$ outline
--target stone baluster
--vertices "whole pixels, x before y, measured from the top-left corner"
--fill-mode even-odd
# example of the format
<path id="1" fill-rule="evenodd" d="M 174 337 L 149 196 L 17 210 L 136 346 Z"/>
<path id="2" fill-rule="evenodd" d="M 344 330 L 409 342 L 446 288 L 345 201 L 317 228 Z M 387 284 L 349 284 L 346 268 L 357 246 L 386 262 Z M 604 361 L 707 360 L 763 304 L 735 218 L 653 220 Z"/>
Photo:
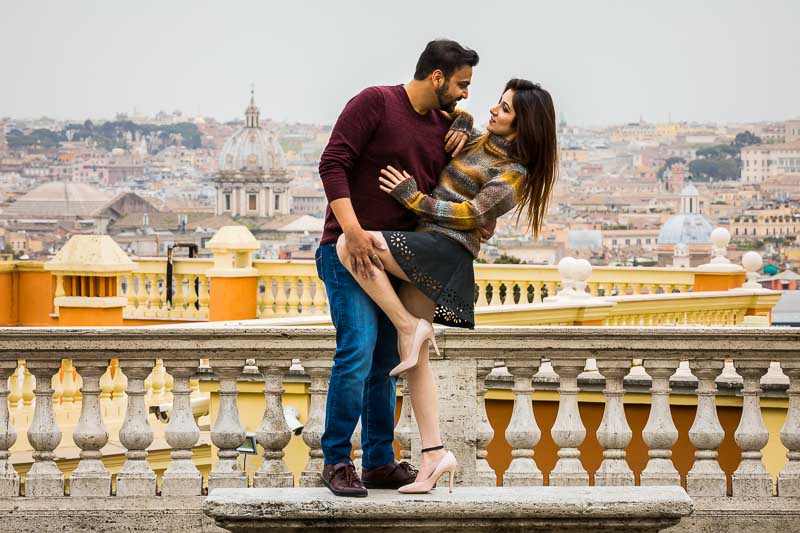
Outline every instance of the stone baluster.
<path id="1" fill-rule="evenodd" d="M 511 281 L 501 281 L 497 283 L 500 284 L 504 287 L 505 294 L 504 295 L 504 300 L 502 303 L 503 306 L 510 306 L 514 305 L 514 290 L 515 282 Z"/>
<path id="2" fill-rule="evenodd" d="M 401 453 L 399 453 L 401 460 L 409 461 L 412 456 L 412 440 L 416 426 L 413 419 L 413 410 L 410 392 L 407 379 L 402 378 L 402 404 L 399 419 L 394 431 L 395 439 L 397 442 Z"/>
<path id="3" fill-rule="evenodd" d="M 165 371 L 162 359 L 156 359 L 153 369 L 149 377 L 150 383 L 150 390 L 151 402 L 160 403 L 166 399 L 165 388 Z"/>
<path id="4" fill-rule="evenodd" d="M 73 440 L 80 449 L 80 461 L 76 469 L 72 473 L 70 479 L 70 496 L 111 496 L 111 473 L 103 466 L 101 449 L 106 445 L 109 439 L 109 434 L 104 424 L 99 397 L 101 392 L 100 379 L 108 367 L 108 360 L 95 360 L 77 361 L 75 364 L 83 378 L 81 410 L 79 421 L 73 432 Z"/>
<path id="5" fill-rule="evenodd" d="M 287 316 L 287 307 L 286 282 L 286 276 L 275 276 L 276 286 L 275 308 L 276 308 L 275 316 L 280 317 Z"/>
<path id="6" fill-rule="evenodd" d="M 127 388 L 127 406 L 124 420 L 119 433 L 120 442 L 126 449 L 126 460 L 116 478 L 116 493 L 117 497 L 136 496 L 156 496 L 156 475 L 146 459 L 148 454 L 147 449 L 153 442 L 153 431 L 150 427 L 144 402 L 144 380 L 154 367 L 154 360 L 121 360 L 114 377 L 124 371 L 128 379 Z"/>
<path id="7" fill-rule="evenodd" d="M 147 274 L 146 277 L 149 283 L 149 289 L 147 292 L 147 299 L 148 307 L 145 316 L 150 317 L 156 317 L 159 315 L 161 304 L 161 300 L 158 288 L 158 274 Z"/>
<path id="8" fill-rule="evenodd" d="M 679 360 L 654 360 L 646 359 L 643 366 L 652 379 L 652 384 L 650 389 L 651 397 L 651 406 L 648 420 L 643 431 L 643 438 L 649 449 L 648 453 L 649 461 L 640 476 L 640 485 L 644 486 L 663 485 L 680 485 L 680 475 L 671 461 L 672 453 L 671 449 L 677 441 L 679 434 L 673 421 L 670 409 L 670 392 L 669 379 L 679 365 Z"/>
<path id="9" fill-rule="evenodd" d="M 800 362 L 794 361 L 781 362 L 782 371 L 790 378 L 790 385 L 788 391 L 789 403 L 787 415 L 780 434 L 781 442 L 788 450 L 787 455 L 788 461 L 778 476 L 777 485 L 778 495 L 784 497 L 795 497 L 800 496 Z"/>
<path id="10" fill-rule="evenodd" d="M 475 304 L 476 307 L 487 306 L 489 305 L 487 297 L 487 289 L 489 282 L 485 280 L 476 281 L 477 289 L 477 300 Z"/>
<path id="11" fill-rule="evenodd" d="M 309 459 L 300 475 L 300 486 L 305 487 L 321 486 L 321 475 L 324 462 L 321 446 L 321 440 L 325 425 L 325 416 L 326 400 L 331 363 L 327 361 L 309 361 L 304 363 L 304 367 L 312 380 L 309 388 L 310 400 L 309 415 L 303 430 L 303 440 L 309 448 Z"/>
<path id="12" fill-rule="evenodd" d="M 299 279 L 300 287 L 300 297 L 299 302 L 301 314 L 306 315 L 312 314 L 313 311 L 312 306 L 313 302 L 311 294 L 311 278 L 307 276 L 304 276 Z"/>
<path id="13" fill-rule="evenodd" d="M 249 483 L 247 473 L 239 467 L 238 459 L 239 453 L 237 449 L 242 443 L 246 436 L 246 431 L 240 420 L 237 402 L 238 391 L 237 386 L 238 379 L 242 372 L 245 362 L 244 359 L 214 360 L 213 371 L 219 382 L 219 407 L 217 417 L 211 430 L 211 441 L 218 449 L 218 461 L 213 465 L 208 478 L 208 489 L 209 495 L 214 488 L 247 488 Z"/>
<path id="14" fill-rule="evenodd" d="M 552 360 L 553 369 L 559 374 L 559 406 L 555 422 L 551 430 L 551 435 L 555 443 L 559 448 L 557 454 L 559 458 L 549 477 L 549 486 L 589 486 L 589 477 L 580 460 L 580 452 L 578 448 L 583 442 L 586 436 L 586 430 L 580 415 L 577 396 L 580 390 L 577 381 L 577 376 L 585 369 L 585 359 L 564 359 L 557 357 Z"/>
<path id="15" fill-rule="evenodd" d="M 719 420 L 716 405 L 717 388 L 715 381 L 722 371 L 724 364 L 724 360 L 709 360 L 699 359 L 690 361 L 689 365 L 692 372 L 698 379 L 696 416 L 688 434 L 692 445 L 696 448 L 695 461 L 686 478 L 686 489 L 690 496 L 725 496 L 727 491 L 725 474 L 718 463 L 718 449 L 724 438 L 724 430 Z"/>
<path id="16" fill-rule="evenodd" d="M 264 277 L 264 308 L 262 315 L 264 318 L 268 318 L 276 316 L 275 307 L 275 297 L 272 277 Z"/>
<path id="17" fill-rule="evenodd" d="M 290 361 L 265 360 L 259 362 L 258 366 L 264 378 L 265 409 L 262 420 L 257 432 L 257 440 L 264 450 L 264 458 L 260 468 L 254 475 L 253 487 L 294 487 L 294 478 L 284 461 L 285 449 L 291 439 L 291 432 L 286 422 L 283 410 L 282 397 L 284 390 L 282 385 L 284 376 L 290 365 Z M 324 422 L 322 427 L 313 427 L 310 431 L 318 431 L 317 450 L 309 450 L 319 453 L 321 458 L 321 446 L 320 442 L 324 426 Z M 303 432 L 304 439 L 308 429 L 312 424 L 312 419 L 310 415 Z M 320 384 L 314 383 L 313 373 L 310 391 Z M 323 396 L 322 401 L 323 418 L 325 406 Z M 312 410 L 315 401 L 312 391 Z M 320 458 L 319 473 L 321 473 L 322 467 Z M 316 486 L 322 483 L 318 483 L 306 486 Z"/>
<path id="18" fill-rule="evenodd" d="M 175 317 L 185 317 L 184 308 L 185 299 L 184 294 L 184 286 L 185 276 L 182 274 L 176 274 L 173 276 L 174 282 L 173 288 L 174 292 L 172 299 L 172 308 L 170 311 L 170 316 Z"/>
<path id="19" fill-rule="evenodd" d="M 532 283 L 533 289 L 533 303 L 535 304 L 542 303 L 542 289 L 545 283 L 538 281 Z"/>
<path id="20" fill-rule="evenodd" d="M 507 368 L 514 378 L 514 404 L 511 418 L 505 432 L 506 441 L 512 446 L 512 460 L 503 477 L 503 486 L 541 486 L 543 482 L 543 476 L 534 459 L 534 448 L 538 443 L 541 437 L 541 432 L 537 424 L 533 411 L 532 396 L 533 390 L 532 377 L 538 369 L 540 363 L 539 358 L 531 360 L 509 362 Z"/>
<path id="21" fill-rule="evenodd" d="M 497 480 L 496 474 L 486 460 L 488 453 L 486 448 L 490 443 L 494 435 L 494 431 L 488 419 L 485 402 L 485 397 L 487 390 L 485 383 L 486 378 L 494 367 L 494 360 L 476 360 L 476 404 L 475 427 L 475 448 L 476 452 L 475 477 L 470 483 L 479 486 L 496 486 Z M 492 297 L 499 296 L 499 291 Z"/>
<path id="22" fill-rule="evenodd" d="M 191 389 L 189 383 L 190 378 L 196 374 L 199 363 L 199 359 L 190 359 L 176 360 L 168 359 L 165 364 L 167 370 L 174 380 L 174 386 L 172 390 L 172 409 L 169 421 L 164 431 L 165 439 L 172 449 L 170 453 L 171 460 L 162 477 L 161 492 L 163 496 L 197 496 L 202 494 L 202 475 L 192 461 L 193 448 L 200 438 L 200 431 L 194 418 L 190 400 Z"/>
<path id="23" fill-rule="evenodd" d="M 8 380 L 9 393 L 8 398 L 8 407 L 10 410 L 14 410 L 18 408 L 22 399 L 22 383 L 21 379 L 24 373 L 24 365 L 13 362 L 15 368 Z"/>
<path id="24" fill-rule="evenodd" d="M 742 413 L 739 424 L 734 435 L 737 444 L 741 450 L 741 462 L 732 477 L 733 497 L 759 497 L 768 498 L 772 496 L 772 479 L 762 460 L 762 450 L 769 440 L 769 433 L 765 426 L 761 412 L 759 399 L 761 392 L 760 379 L 768 371 L 769 361 L 735 361 L 736 371 L 743 377 L 743 387 L 742 391 L 743 401 Z"/>
<path id="25" fill-rule="evenodd" d="M 296 276 L 288 276 L 288 282 L 289 292 L 287 297 L 288 313 L 289 316 L 296 316 L 300 314 L 298 308 L 300 303 L 300 299 L 298 293 L 298 288 L 299 278 Z"/>
<path id="26" fill-rule="evenodd" d="M 361 425 L 361 419 L 359 418 L 355 429 L 350 439 L 353 452 L 353 463 L 358 473 L 360 474 L 362 470 L 362 463 L 363 451 L 361 441 L 362 426 Z"/>
<path id="27" fill-rule="evenodd" d="M 202 275 L 197 277 L 199 281 L 198 286 L 198 296 L 199 308 L 197 312 L 198 318 L 203 318 L 207 319 L 209 315 L 209 303 L 210 299 L 209 294 L 209 277 Z"/>
<path id="28" fill-rule="evenodd" d="M 10 460 L 10 449 L 16 441 L 17 435 L 11 420 L 9 409 L 9 377 L 16 378 L 17 361 L 13 360 L 0 361 L 0 498 L 20 496 L 20 476 L 15 470 Z"/>
<path id="29" fill-rule="evenodd" d="M 501 290 L 502 280 L 493 280 L 489 283 L 492 289 L 491 301 L 489 303 L 490 306 L 498 306 L 502 305 L 501 298 Z"/>
<path id="30" fill-rule="evenodd" d="M 27 360 L 27 367 L 35 378 L 35 401 L 34 414 L 27 433 L 28 440 L 34 450 L 33 454 L 34 462 L 26 476 L 25 493 L 26 497 L 51 497 L 64 495 L 64 477 L 54 460 L 56 456 L 54 451 L 61 441 L 62 433 L 56 422 L 52 399 L 53 393 L 51 386 L 53 375 L 57 373 L 61 365 L 61 360 L 53 359 L 49 360 Z"/>
<path id="31" fill-rule="evenodd" d="M 314 279 L 314 292 L 312 305 L 313 305 L 312 313 L 315 315 L 320 315 L 324 314 L 327 300 L 324 290 L 324 285 L 322 281 L 318 279 Z"/>
<path id="32" fill-rule="evenodd" d="M 605 407 L 603 417 L 597 432 L 597 440 L 604 449 L 602 462 L 595 475 L 595 486 L 615 486 L 634 485 L 634 476 L 626 460 L 626 449 L 632 438 L 632 432 L 626 418 L 624 407 L 624 396 L 623 379 L 630 369 L 630 360 L 608 359 L 598 358 L 597 363 L 598 369 L 605 379 Z"/>

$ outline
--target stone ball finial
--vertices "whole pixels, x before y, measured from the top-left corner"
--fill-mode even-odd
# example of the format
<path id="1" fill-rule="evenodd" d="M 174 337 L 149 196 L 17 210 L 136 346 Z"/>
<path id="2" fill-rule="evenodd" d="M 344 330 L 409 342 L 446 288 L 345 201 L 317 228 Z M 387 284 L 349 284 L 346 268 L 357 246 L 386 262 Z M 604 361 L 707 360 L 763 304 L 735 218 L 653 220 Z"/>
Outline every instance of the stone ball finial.
<path id="1" fill-rule="evenodd" d="M 729 231 L 723 227 L 718 227 L 712 231 L 710 236 L 710 240 L 715 247 L 722 248 L 726 248 L 731 240 L 731 236 Z"/>
<path id="2" fill-rule="evenodd" d="M 593 269 L 591 264 L 588 260 L 584 259 L 577 259 L 573 268 L 573 275 L 576 280 L 583 282 L 587 280 L 591 275 Z"/>
<path id="3" fill-rule="evenodd" d="M 558 266 L 558 270 L 561 275 L 563 279 L 572 279 L 576 263 L 576 261 L 573 257 L 566 256 L 559 261 Z"/>
<path id="4" fill-rule="evenodd" d="M 747 272 L 749 273 L 758 271 L 762 266 L 763 262 L 762 258 L 760 254 L 754 251 L 749 251 L 744 254 L 742 258 L 742 264 Z"/>

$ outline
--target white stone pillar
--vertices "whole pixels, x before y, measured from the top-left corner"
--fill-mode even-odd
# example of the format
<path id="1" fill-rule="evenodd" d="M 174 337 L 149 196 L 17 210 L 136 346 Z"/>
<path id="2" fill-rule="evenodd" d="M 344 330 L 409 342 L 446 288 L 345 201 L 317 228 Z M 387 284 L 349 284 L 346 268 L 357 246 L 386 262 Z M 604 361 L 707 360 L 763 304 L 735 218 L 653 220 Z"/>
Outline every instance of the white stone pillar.
<path id="1" fill-rule="evenodd" d="M 677 441 L 679 434 L 671 416 L 670 405 L 670 392 L 669 379 L 679 364 L 679 360 L 652 360 L 646 359 L 644 363 L 644 368 L 652 378 L 651 395 L 651 407 L 647 423 L 643 431 L 643 438 L 649 449 L 649 460 L 640 477 L 640 485 L 644 486 L 665 485 L 680 485 L 680 476 L 673 464 L 671 459 L 672 453 L 671 449 Z"/>
<path id="2" fill-rule="evenodd" d="M 589 486 L 589 477 L 580 460 L 580 452 L 578 448 L 583 442 L 586 436 L 586 430 L 581 418 L 577 396 L 579 392 L 577 377 L 583 370 L 585 366 L 585 359 L 572 360 L 562 359 L 557 357 L 552 360 L 553 369 L 559 374 L 559 406 L 555 422 L 551 430 L 551 435 L 555 443 L 559 448 L 557 453 L 559 458 L 549 477 L 549 486 Z"/>
<path id="3" fill-rule="evenodd" d="M 734 361 L 736 370 L 743 377 L 744 385 L 742 390 L 743 402 L 742 413 L 739 424 L 735 433 L 735 440 L 742 452 L 739 466 L 732 476 L 733 497 L 759 497 L 768 498 L 772 496 L 772 479 L 762 460 L 762 450 L 769 440 L 769 433 L 765 426 L 761 412 L 759 399 L 761 391 L 760 382 L 761 377 L 768 371 L 769 361 Z"/>
<path id="4" fill-rule="evenodd" d="M 718 462 L 718 449 L 724 438 L 724 430 L 719 421 L 715 401 L 717 390 L 715 380 L 721 374 L 725 361 L 701 359 L 688 362 L 692 372 L 699 380 L 696 393 L 698 402 L 695 419 L 689 431 L 689 438 L 695 449 L 695 461 L 686 478 L 686 491 L 691 496 L 727 496 L 726 477 Z"/>
<path id="5" fill-rule="evenodd" d="M 16 379 L 17 360 L 0 361 L 0 498 L 20 496 L 20 476 L 15 470 L 10 460 L 10 449 L 16 441 L 17 435 L 10 418 L 8 397 L 10 391 L 8 385 L 9 377 L 13 375 Z"/>
<path id="6" fill-rule="evenodd" d="M 192 449 L 199 439 L 200 431 L 194 418 L 190 401 L 191 389 L 189 380 L 196 374 L 200 359 L 177 360 L 165 359 L 164 364 L 168 372 L 175 379 L 172 391 L 173 401 L 169 422 L 164 431 L 165 439 L 172 449 L 170 453 L 171 460 L 162 477 L 161 492 L 163 496 L 197 496 L 202 494 L 202 475 L 192 461 Z"/>
<path id="7" fill-rule="evenodd" d="M 285 454 L 284 450 L 291 438 L 291 432 L 285 420 L 282 403 L 282 395 L 284 391 L 282 384 L 284 375 L 288 369 L 289 362 L 284 363 L 279 361 L 265 361 L 259 363 L 259 368 L 264 378 L 265 409 L 262 420 L 257 432 L 257 440 L 264 450 L 263 461 L 260 468 L 254 475 L 253 487 L 294 487 L 294 479 L 283 458 Z M 304 438 L 309 425 L 313 422 L 310 415 L 303 432 Z M 324 416 L 324 396 L 323 398 L 323 418 Z M 321 429 L 318 436 L 321 440 Z M 314 401 L 312 392 L 312 406 Z M 313 426 L 311 432 L 316 430 Z M 315 386 L 312 381 L 312 389 Z M 321 465 L 319 470 L 321 474 Z"/>
<path id="8" fill-rule="evenodd" d="M 624 407 L 624 394 L 623 379 L 630 369 L 630 360 L 612 359 L 605 359 L 599 358 L 597 362 L 598 370 L 605 378 L 606 382 L 604 392 L 606 402 L 603 417 L 597 432 L 597 440 L 604 449 L 602 462 L 595 475 L 595 486 L 621 486 L 634 485 L 634 476 L 626 460 L 626 449 L 632 438 L 632 432 L 626 418 Z"/>
<path id="9" fill-rule="evenodd" d="M 146 459 L 148 454 L 147 449 L 153 442 L 153 431 L 150 427 L 144 402 L 144 381 L 154 367 L 154 360 L 129 360 L 121 359 L 118 371 L 122 370 L 128 378 L 126 394 L 128 398 L 128 402 L 124 421 L 119 434 L 120 442 L 126 449 L 126 461 L 117 476 L 116 493 L 117 497 L 140 496 L 156 496 L 156 475 Z"/>
<path id="10" fill-rule="evenodd" d="M 780 434 L 781 442 L 788 450 L 787 455 L 788 461 L 779 474 L 777 482 L 778 495 L 782 497 L 800 497 L 800 362 L 796 361 L 781 362 L 782 371 L 790 378 L 790 386 L 788 391 L 789 403 L 787 415 Z"/>
<path id="11" fill-rule="evenodd" d="M 321 446 L 321 440 L 325 425 L 325 412 L 331 361 L 311 361 L 302 363 L 311 379 L 309 415 L 302 435 L 304 441 L 309 448 L 309 459 L 300 475 L 300 487 L 313 487 L 322 485 L 321 475 L 324 464 L 324 458 Z"/>
<path id="12" fill-rule="evenodd" d="M 217 417 L 211 431 L 211 439 L 213 444 L 218 447 L 218 460 L 212 467 L 208 480 L 208 493 L 217 488 L 247 488 L 249 484 L 248 475 L 239 465 L 238 461 L 239 453 L 237 449 L 243 442 L 246 436 L 246 431 L 240 420 L 237 402 L 238 392 L 237 385 L 238 379 L 242 372 L 245 361 L 240 358 L 230 360 L 216 360 L 212 363 L 214 374 L 219 380 L 219 409 Z"/>
<path id="13" fill-rule="evenodd" d="M 515 361 L 507 364 L 507 368 L 514 378 L 514 404 L 511 418 L 505 432 L 506 441 L 512 446 L 512 460 L 503 477 L 503 486 L 541 486 L 543 482 L 543 477 L 534 459 L 534 449 L 541 437 L 541 432 L 537 424 L 534 414 L 532 400 L 533 387 L 532 378 L 539 366 L 540 362 L 537 358 L 531 360 Z"/>
<path id="14" fill-rule="evenodd" d="M 99 398 L 101 392 L 100 377 L 107 371 L 109 364 L 108 359 L 83 361 L 75 360 L 74 364 L 83 381 L 80 419 L 73 432 L 73 440 L 80 449 L 80 462 L 70 477 L 70 496 L 111 496 L 111 473 L 103 466 L 101 449 L 108 443 L 109 435 L 104 423 Z"/>
<path id="15" fill-rule="evenodd" d="M 29 360 L 26 365 L 28 369 L 35 378 L 35 401 L 34 414 L 27 433 L 28 439 L 33 449 L 33 456 L 34 462 L 26 476 L 25 493 L 26 497 L 43 497 L 64 496 L 64 477 L 54 460 L 56 456 L 54 451 L 61 441 L 62 434 L 55 419 L 52 401 L 53 390 L 51 386 L 51 378 L 60 370 L 62 360 L 52 359 L 50 360 Z"/>

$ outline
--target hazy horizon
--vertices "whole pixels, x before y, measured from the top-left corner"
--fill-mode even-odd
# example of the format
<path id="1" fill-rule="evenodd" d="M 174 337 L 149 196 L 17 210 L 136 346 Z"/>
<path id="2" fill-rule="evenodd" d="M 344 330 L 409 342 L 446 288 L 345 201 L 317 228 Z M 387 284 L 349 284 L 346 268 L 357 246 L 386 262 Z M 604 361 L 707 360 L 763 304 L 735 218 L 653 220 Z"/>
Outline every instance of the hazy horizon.
<path id="1" fill-rule="evenodd" d="M 179 109 L 187 116 L 201 115 L 225 121 L 241 117 L 253 82 L 263 117 L 281 121 L 332 124 L 346 101 L 365 86 L 403 83 L 412 77 L 417 57 L 428 40 L 448 36 L 478 51 L 482 59 L 474 74 L 470 97 L 463 105 L 481 121 L 509 77 L 524 77 L 539 82 L 553 94 L 557 110 L 569 123 L 585 125 L 619 124 L 644 119 L 649 122 L 684 121 L 728 123 L 782 120 L 800 116 L 800 30 L 800 3 L 787 0 L 762 2 L 729 1 L 652 3 L 648 2 L 507 2 L 494 6 L 484 2 L 463 2 L 452 6 L 415 1 L 382 5 L 356 0 L 329 3 L 310 1 L 286 5 L 240 1 L 202 5 L 182 0 L 162 3 L 149 0 L 123 4 L 112 3 L 35 1 L 3 6 L 0 22 L 0 45 L 5 51 L 0 89 L 0 117 L 73 119 L 102 118 L 137 111 L 147 115 Z"/>

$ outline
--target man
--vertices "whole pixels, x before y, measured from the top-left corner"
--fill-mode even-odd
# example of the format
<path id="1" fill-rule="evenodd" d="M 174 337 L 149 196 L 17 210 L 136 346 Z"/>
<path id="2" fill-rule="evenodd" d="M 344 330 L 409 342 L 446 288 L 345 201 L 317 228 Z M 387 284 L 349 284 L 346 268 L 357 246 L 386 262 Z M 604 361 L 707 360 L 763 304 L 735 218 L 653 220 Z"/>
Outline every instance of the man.
<path id="1" fill-rule="evenodd" d="M 340 115 L 321 158 L 319 169 L 328 201 L 323 235 L 316 256 L 319 277 L 324 281 L 337 337 L 337 345 L 330 379 L 322 446 L 324 457 L 323 482 L 336 496 L 367 496 L 367 488 L 396 488 L 414 481 L 417 471 L 407 463 L 395 461 L 392 447 L 394 424 L 396 380 L 387 374 L 399 361 L 396 332 L 389 320 L 363 291 L 338 259 L 334 243 L 344 232 L 356 275 L 368 276 L 382 266 L 374 252 L 378 244 L 365 230 L 413 230 L 417 222 L 412 213 L 378 188 L 380 170 L 390 164 L 414 175 L 420 191 L 430 193 L 449 158 L 443 142 L 452 122 L 442 111 L 453 112 L 458 101 L 467 98 L 473 68 L 479 61 L 478 54 L 451 40 L 436 40 L 427 44 L 419 59 L 413 80 L 404 85 L 367 88 L 349 101 Z M 363 484 L 350 460 L 350 439 L 360 416 L 362 422 Z M 459 151 L 466 139 L 464 134 L 447 145 Z"/>

